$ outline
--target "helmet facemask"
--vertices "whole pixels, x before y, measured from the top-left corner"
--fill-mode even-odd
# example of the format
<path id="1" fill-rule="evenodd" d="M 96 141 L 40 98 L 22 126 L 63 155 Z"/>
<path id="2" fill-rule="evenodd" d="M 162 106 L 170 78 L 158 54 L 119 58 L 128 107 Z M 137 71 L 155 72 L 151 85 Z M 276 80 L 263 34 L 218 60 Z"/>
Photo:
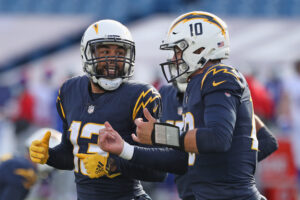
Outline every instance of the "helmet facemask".
<path id="1" fill-rule="evenodd" d="M 166 60 L 168 61 L 160 64 L 164 75 L 168 83 L 174 81 L 179 77 L 183 78 L 183 75 L 185 78 L 183 79 L 187 79 L 187 76 L 184 76 L 189 69 L 189 67 L 186 63 L 183 58 L 183 54 L 186 49 L 188 48 L 188 44 L 184 39 L 173 44 L 164 44 L 160 46 L 161 51 L 162 50 L 167 50 L 172 51 L 172 56 L 169 57 L 172 57 Z M 182 52 L 180 56 L 179 57 L 178 52 Z M 182 82 L 182 81 L 183 80 L 179 81 Z"/>
<path id="2" fill-rule="evenodd" d="M 99 85 L 102 89 L 107 90 L 115 90 L 121 84 L 123 79 L 131 77 L 133 74 L 134 63 L 135 57 L 135 52 L 134 43 L 131 41 L 121 39 L 117 37 L 112 38 L 102 38 L 88 41 L 86 46 L 84 50 L 84 54 L 86 61 L 84 65 L 84 70 L 91 78 L 93 82 Z M 110 45 L 115 45 L 123 51 L 125 52 L 124 55 L 108 56 L 98 56 L 97 53 L 100 48 L 104 48 Z"/>

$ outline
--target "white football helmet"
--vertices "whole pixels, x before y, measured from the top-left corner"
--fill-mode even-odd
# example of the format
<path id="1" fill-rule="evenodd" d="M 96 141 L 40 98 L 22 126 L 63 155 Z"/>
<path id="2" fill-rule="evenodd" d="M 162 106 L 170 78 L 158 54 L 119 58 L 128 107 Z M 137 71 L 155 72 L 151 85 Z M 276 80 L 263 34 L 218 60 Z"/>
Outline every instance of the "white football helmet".
<path id="1" fill-rule="evenodd" d="M 172 57 L 165 62 L 161 64 L 162 69 L 165 77 L 168 82 L 172 82 L 179 77 L 186 82 L 189 76 L 198 69 L 203 67 L 209 60 L 224 59 L 229 58 L 229 38 L 226 23 L 218 17 L 208 12 L 194 11 L 182 15 L 174 20 L 169 28 L 166 39 L 162 43 L 160 47 L 161 50 L 172 50 L 173 52 Z M 177 58 L 175 50 L 179 48 L 182 52 L 181 58 Z"/>
<path id="2" fill-rule="evenodd" d="M 127 28 L 122 24 L 116 21 L 112 20 L 101 20 L 94 23 L 88 27 L 83 36 L 81 42 L 81 54 L 83 65 L 83 69 L 94 83 L 99 85 L 102 89 L 110 91 L 118 88 L 121 84 L 124 78 L 128 78 L 132 76 L 134 71 L 135 53 L 135 45 L 132 38 L 131 34 Z M 125 49 L 125 56 L 112 56 L 98 57 L 95 55 L 96 49 L 103 45 L 116 45 L 120 46 Z M 123 63 L 122 69 L 119 69 L 116 63 L 115 69 L 116 73 L 113 75 L 108 74 L 108 63 L 112 62 L 117 63 Z M 107 75 L 103 74 L 103 70 L 97 70 L 98 64 L 101 63 L 106 63 L 106 67 L 104 67 L 104 70 L 107 70 Z"/>
<path id="3" fill-rule="evenodd" d="M 49 142 L 49 148 L 52 148 L 60 144 L 61 143 L 62 133 L 54 129 L 50 128 L 41 128 L 34 132 L 25 142 L 25 146 L 28 148 L 29 148 L 33 141 L 36 140 L 41 140 L 44 136 L 47 131 L 51 131 L 51 136 Z M 38 164 L 37 168 L 39 172 L 45 173 L 48 172 L 52 171 L 54 168 L 50 166 L 46 165 Z"/>

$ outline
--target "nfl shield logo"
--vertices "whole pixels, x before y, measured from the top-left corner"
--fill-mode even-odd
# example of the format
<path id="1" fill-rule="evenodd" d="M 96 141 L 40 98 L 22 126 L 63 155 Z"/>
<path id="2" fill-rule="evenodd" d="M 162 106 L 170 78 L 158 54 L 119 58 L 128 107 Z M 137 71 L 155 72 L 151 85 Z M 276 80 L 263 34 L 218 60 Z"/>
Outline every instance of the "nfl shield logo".
<path id="1" fill-rule="evenodd" d="M 94 112 L 95 105 L 94 107 L 94 105 L 90 105 L 88 108 L 88 113 L 90 114 Z"/>

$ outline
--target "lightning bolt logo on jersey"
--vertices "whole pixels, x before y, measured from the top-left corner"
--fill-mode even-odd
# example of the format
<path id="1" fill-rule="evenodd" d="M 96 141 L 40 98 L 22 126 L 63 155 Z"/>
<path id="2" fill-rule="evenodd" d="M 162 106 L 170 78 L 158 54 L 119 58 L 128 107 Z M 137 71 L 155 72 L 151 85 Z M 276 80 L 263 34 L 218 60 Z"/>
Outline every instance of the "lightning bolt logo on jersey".
<path id="1" fill-rule="evenodd" d="M 226 97 L 236 96 L 240 102 L 236 111 L 237 115 L 230 149 L 225 152 L 190 154 L 189 159 L 189 173 L 193 183 L 193 191 L 197 191 L 199 196 L 203 195 L 204 199 L 218 199 L 218 193 L 222 193 L 223 197 L 228 194 L 229 199 L 233 196 L 229 196 L 238 193 L 246 196 L 253 193 L 252 187 L 255 182 L 254 175 L 256 164 L 258 143 L 256 137 L 253 108 L 250 92 L 244 77 L 235 69 L 229 66 L 221 64 L 219 64 L 206 68 L 203 72 L 192 77 L 186 90 L 183 105 L 183 113 L 185 129 L 192 129 L 205 127 L 204 114 L 207 118 L 209 113 L 205 113 L 206 106 L 203 102 L 206 95 L 216 92 L 223 92 Z M 233 183 L 239 184 L 242 187 L 249 188 L 242 191 L 237 191 L 228 187 Z M 212 99 L 217 103 L 220 99 Z"/>
<path id="2" fill-rule="evenodd" d="M 129 143 L 134 144 L 130 134 L 134 132 L 136 127 L 134 123 L 135 118 L 143 117 L 143 108 L 147 107 L 154 117 L 158 117 L 160 110 L 161 100 L 158 92 L 150 85 L 130 82 L 125 82 L 116 90 L 101 94 L 97 97 L 93 97 L 88 90 L 90 82 L 87 76 L 73 78 L 64 83 L 60 91 L 57 102 L 57 107 L 66 127 L 64 133 L 71 145 L 69 151 L 73 152 L 75 179 L 77 186 L 78 196 L 82 195 L 86 199 L 92 199 L 98 197 L 105 199 L 117 199 L 127 195 L 129 199 L 133 194 L 140 192 L 142 188 L 139 182 L 121 175 L 113 179 L 103 177 L 96 179 L 90 179 L 87 175 L 83 162 L 75 156 L 78 153 L 96 153 L 106 155 L 107 153 L 101 150 L 97 145 L 98 133 L 100 129 L 104 128 L 104 122 L 108 121 L 121 136 Z"/>

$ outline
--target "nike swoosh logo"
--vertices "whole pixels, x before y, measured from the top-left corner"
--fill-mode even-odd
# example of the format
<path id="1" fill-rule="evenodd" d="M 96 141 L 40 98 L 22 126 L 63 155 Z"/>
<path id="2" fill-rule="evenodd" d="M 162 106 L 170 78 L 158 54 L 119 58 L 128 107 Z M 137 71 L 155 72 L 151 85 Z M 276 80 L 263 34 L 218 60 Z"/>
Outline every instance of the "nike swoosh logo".
<path id="1" fill-rule="evenodd" d="M 178 32 L 172 32 L 172 34 L 176 35 Z"/>
<path id="2" fill-rule="evenodd" d="M 227 81 L 225 80 L 223 81 L 217 82 L 213 81 L 212 85 L 214 86 L 212 87 L 215 87 Z"/>

